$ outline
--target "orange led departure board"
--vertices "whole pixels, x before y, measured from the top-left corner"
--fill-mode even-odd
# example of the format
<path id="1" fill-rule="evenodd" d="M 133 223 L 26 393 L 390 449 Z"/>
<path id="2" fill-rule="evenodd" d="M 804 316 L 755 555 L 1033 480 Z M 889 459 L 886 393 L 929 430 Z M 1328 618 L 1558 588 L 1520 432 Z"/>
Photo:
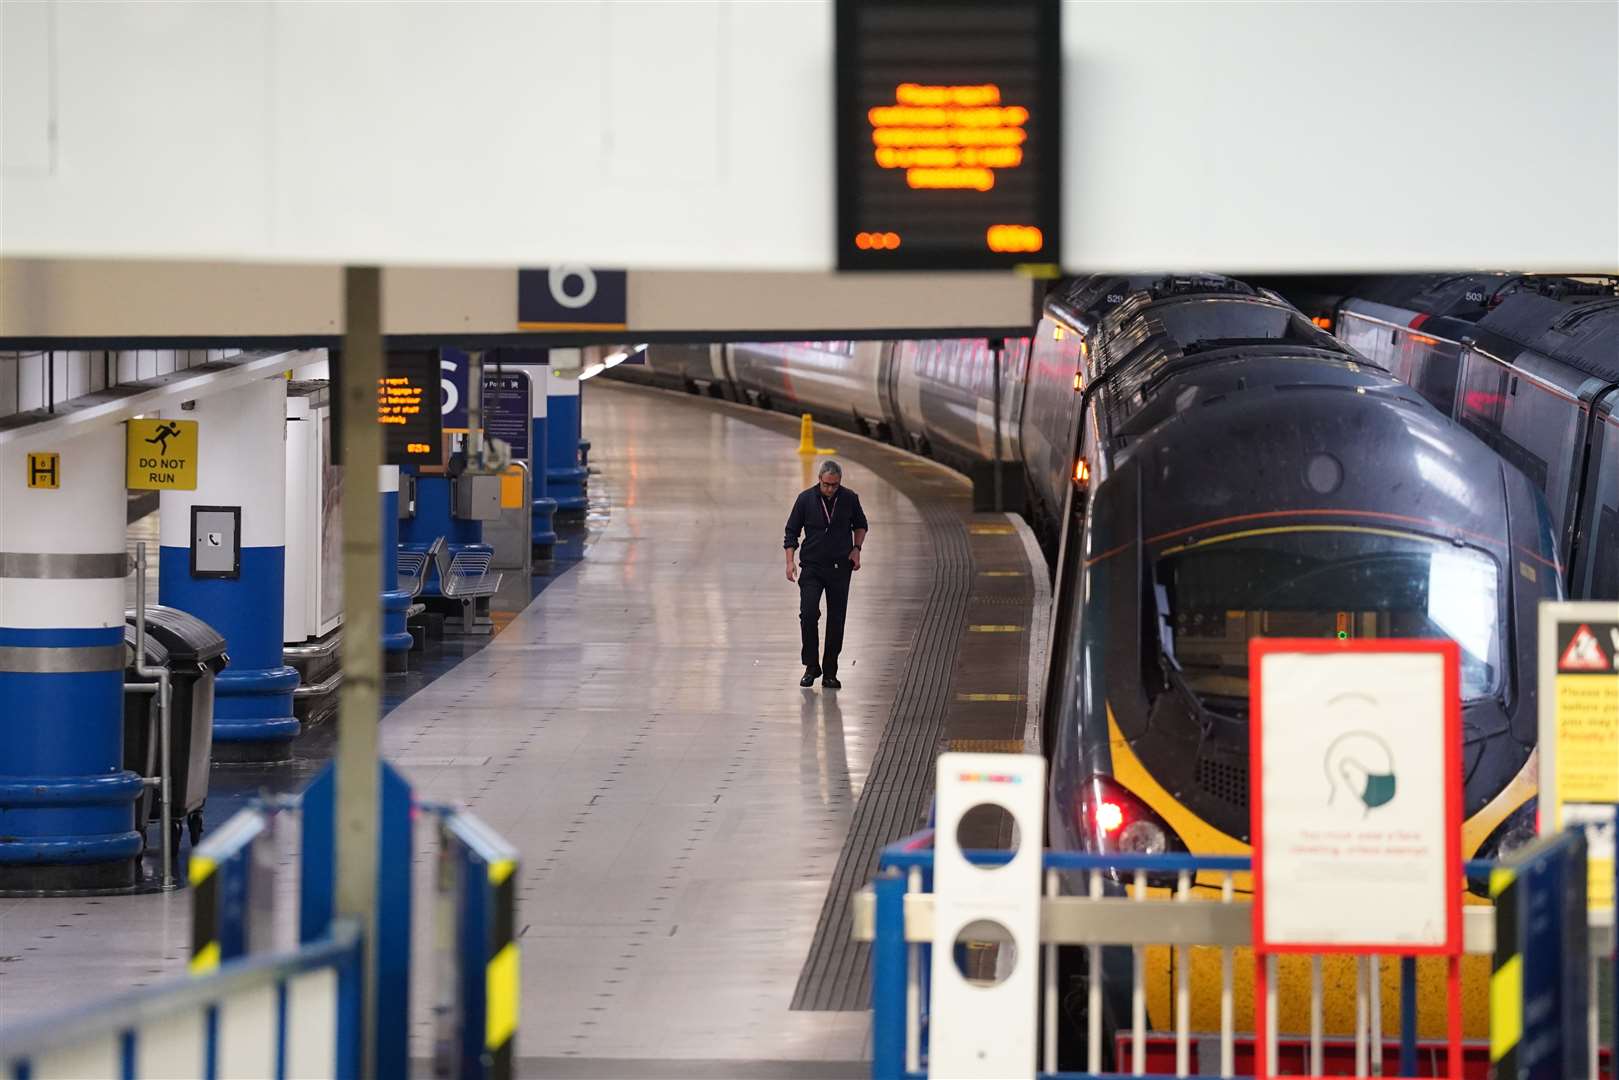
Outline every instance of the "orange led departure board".
<path id="1" fill-rule="evenodd" d="M 1061 52 L 1059 0 L 837 0 L 838 266 L 845 270 L 930 270 L 1032 267 L 1051 272 L 1059 265 Z"/>
<path id="2" fill-rule="evenodd" d="M 378 385 L 378 422 L 383 426 L 385 462 L 389 464 L 438 464 L 442 457 L 442 401 L 438 350 L 389 350 L 385 358 L 385 372 Z"/>

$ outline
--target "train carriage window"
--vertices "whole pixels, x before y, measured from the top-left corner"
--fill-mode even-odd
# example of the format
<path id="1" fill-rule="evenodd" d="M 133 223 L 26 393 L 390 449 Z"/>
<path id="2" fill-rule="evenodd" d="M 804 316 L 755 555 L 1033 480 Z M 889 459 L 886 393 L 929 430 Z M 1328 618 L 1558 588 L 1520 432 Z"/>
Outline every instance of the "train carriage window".
<path id="1" fill-rule="evenodd" d="M 1461 645 L 1463 699 L 1484 698 L 1500 691 L 1504 627 L 1497 564 L 1483 551 L 1380 528 L 1312 527 L 1237 533 L 1166 550 L 1155 567 L 1166 664 L 1174 666 L 1193 694 L 1241 704 L 1248 695 L 1248 641 L 1255 637 L 1396 638 L 1449 637 Z"/>
<path id="2" fill-rule="evenodd" d="M 1542 493 L 1565 491 L 1567 468 L 1578 432 L 1583 429 L 1583 407 L 1548 391 L 1532 380 L 1514 375 L 1508 367 L 1469 349 L 1457 415 L 1461 423 L 1509 462 L 1524 472 Z M 1560 498 L 1551 501 L 1555 527 L 1561 535 L 1567 508 Z"/>
<path id="3" fill-rule="evenodd" d="M 1460 347 L 1455 343 L 1418 334 L 1401 332 L 1401 342 L 1394 363 L 1395 369 L 1408 372 L 1407 381 L 1427 400 L 1447 416 L 1454 416 L 1460 361 Z"/>
<path id="4" fill-rule="evenodd" d="M 1383 323 L 1370 320 L 1351 312 L 1341 312 L 1338 330 L 1338 336 L 1343 343 L 1371 362 L 1388 368 L 1402 381 L 1409 381 L 1409 370 L 1398 370 L 1396 366 L 1396 350 L 1391 342 L 1391 336 Z"/>

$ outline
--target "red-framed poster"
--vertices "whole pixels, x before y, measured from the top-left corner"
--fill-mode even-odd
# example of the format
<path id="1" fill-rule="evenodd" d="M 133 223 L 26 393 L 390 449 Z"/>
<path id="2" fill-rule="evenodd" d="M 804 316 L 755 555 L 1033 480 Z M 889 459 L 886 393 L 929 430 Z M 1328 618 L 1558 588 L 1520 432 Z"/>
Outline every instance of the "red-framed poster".
<path id="1" fill-rule="evenodd" d="M 1450 1025 L 1454 1068 L 1460 1068 L 1460 960 L 1462 944 L 1460 653 L 1454 641 L 1401 639 L 1255 639 L 1250 642 L 1250 822 L 1253 853 L 1253 933 L 1260 1046 L 1265 1046 L 1266 956 L 1280 953 L 1449 956 Z M 1269 1075 L 1268 1055 L 1260 1052 L 1260 1076 Z"/>

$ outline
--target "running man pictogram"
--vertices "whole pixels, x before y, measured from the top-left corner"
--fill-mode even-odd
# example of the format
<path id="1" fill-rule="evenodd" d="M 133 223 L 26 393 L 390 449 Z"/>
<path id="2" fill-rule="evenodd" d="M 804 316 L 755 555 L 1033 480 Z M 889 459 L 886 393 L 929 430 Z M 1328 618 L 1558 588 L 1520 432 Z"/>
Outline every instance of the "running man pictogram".
<path id="1" fill-rule="evenodd" d="M 157 428 L 153 436 L 146 439 L 146 443 L 159 445 L 159 454 L 167 454 L 167 443 L 170 438 L 177 436 L 181 433 L 181 428 L 174 422 L 165 422 Z"/>

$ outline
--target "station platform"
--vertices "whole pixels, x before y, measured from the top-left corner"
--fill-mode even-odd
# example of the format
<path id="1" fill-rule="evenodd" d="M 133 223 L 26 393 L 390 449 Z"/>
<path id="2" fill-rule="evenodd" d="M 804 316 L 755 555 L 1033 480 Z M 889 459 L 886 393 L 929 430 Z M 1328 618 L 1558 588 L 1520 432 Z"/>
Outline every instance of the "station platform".
<path id="1" fill-rule="evenodd" d="M 1004 514 L 973 514 L 967 480 L 925 459 L 823 427 L 817 440 L 836 448 L 846 485 L 859 493 L 873 529 L 852 588 L 839 691 L 799 688 L 797 590 L 782 574 L 781 525 L 818 459 L 797 455 L 798 420 L 736 405 L 597 380 L 584 396 L 585 428 L 592 440 L 593 498 L 604 501 L 587 555 L 553 578 L 493 638 L 398 701 L 382 722 L 382 753 L 409 777 L 419 799 L 462 803 L 521 851 L 518 921 L 523 970 L 518 1075 L 572 1077 L 866 1076 L 871 1053 L 869 948 L 853 941 L 850 898 L 871 879 L 879 848 L 926 823 L 939 750 L 1032 750 L 1049 592 L 1046 565 L 1022 522 Z M 0 1024 L 178 974 L 185 969 L 190 897 L 185 894 L 57 900 L 0 900 L 0 960 Z M 412 1054 L 423 1066 L 431 1054 L 432 942 L 415 942 Z M 418 858 L 418 904 L 429 902 L 428 860 Z"/>

